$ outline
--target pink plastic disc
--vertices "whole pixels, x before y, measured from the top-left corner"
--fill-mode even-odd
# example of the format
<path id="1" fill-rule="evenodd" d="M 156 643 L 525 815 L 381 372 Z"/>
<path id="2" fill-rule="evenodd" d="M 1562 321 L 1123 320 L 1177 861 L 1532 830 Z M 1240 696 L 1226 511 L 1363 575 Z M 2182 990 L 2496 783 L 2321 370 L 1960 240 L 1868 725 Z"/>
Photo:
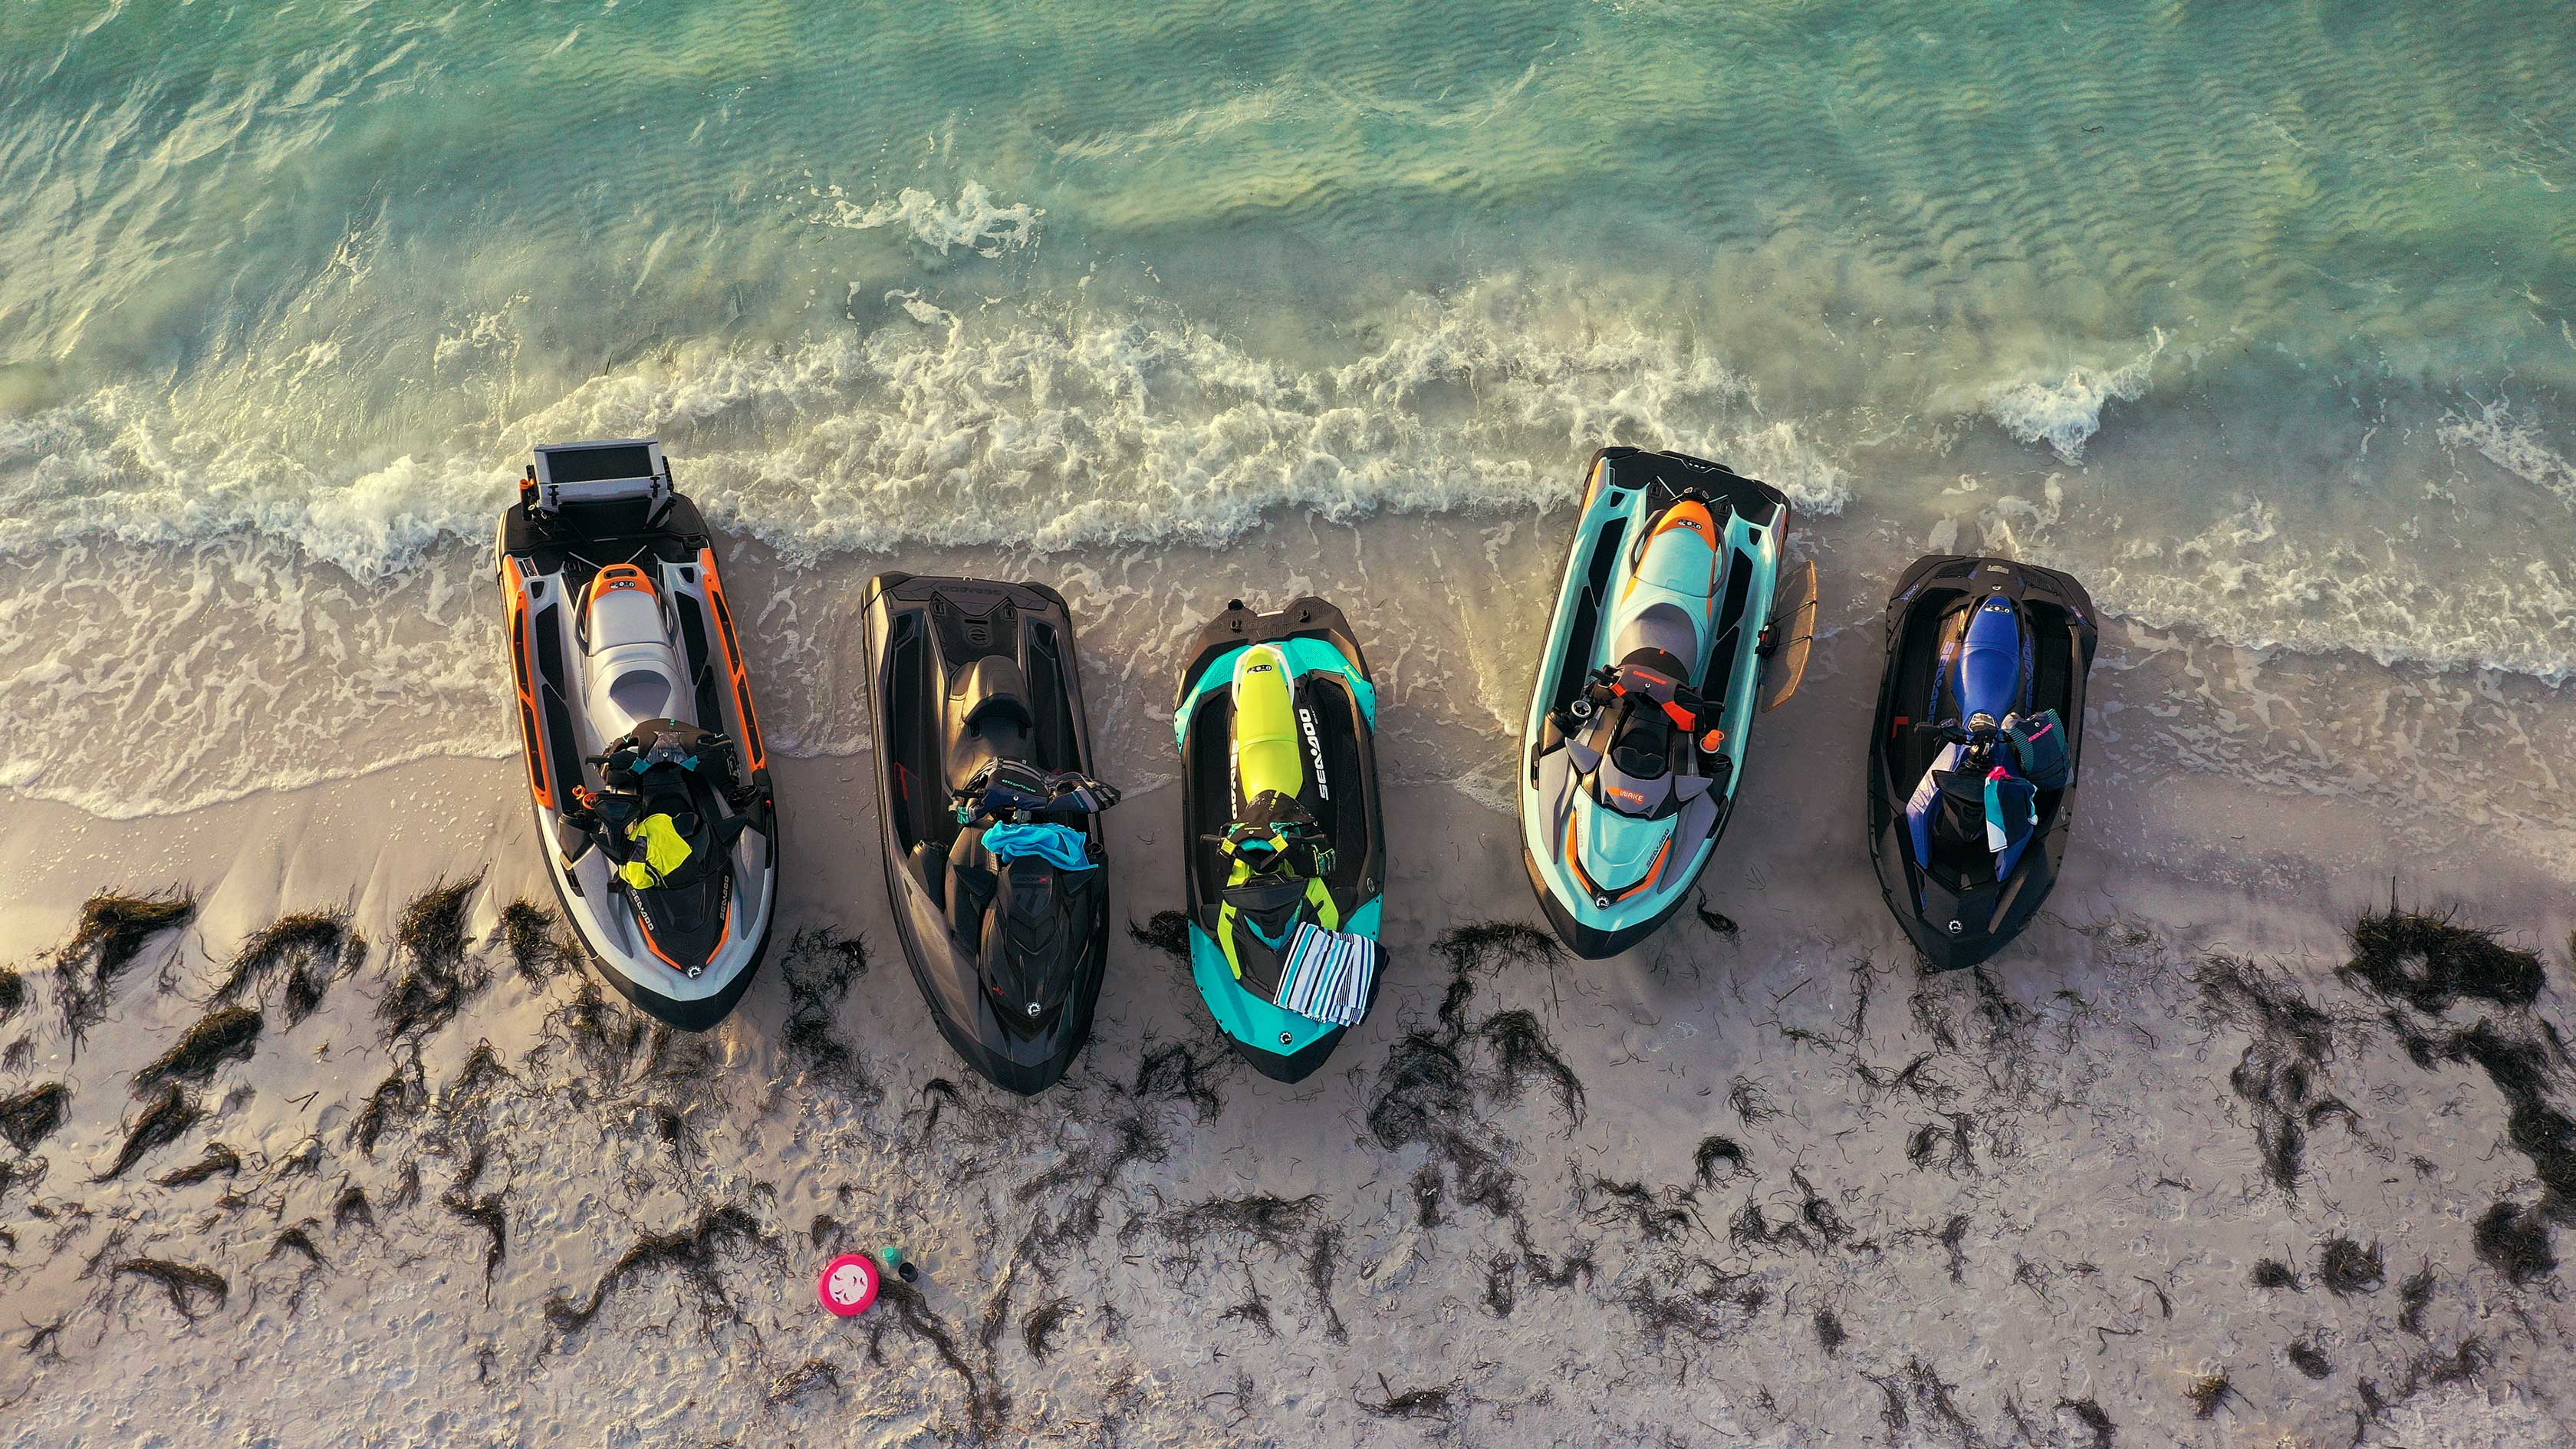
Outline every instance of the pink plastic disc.
<path id="1" fill-rule="evenodd" d="M 833 1258 L 823 1267 L 818 1283 L 818 1295 L 823 1306 L 838 1317 L 854 1317 L 867 1311 L 878 1297 L 881 1273 L 874 1260 L 866 1254 L 850 1253 Z"/>

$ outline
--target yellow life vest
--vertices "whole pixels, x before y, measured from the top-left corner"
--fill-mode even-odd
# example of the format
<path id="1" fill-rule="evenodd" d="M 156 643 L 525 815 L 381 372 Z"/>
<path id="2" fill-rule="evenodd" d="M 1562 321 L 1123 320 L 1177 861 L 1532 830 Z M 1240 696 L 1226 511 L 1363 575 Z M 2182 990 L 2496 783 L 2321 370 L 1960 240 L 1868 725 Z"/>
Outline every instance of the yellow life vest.
<path id="1" fill-rule="evenodd" d="M 667 813 L 654 813 L 636 822 L 627 829 L 629 841 L 642 841 L 645 847 L 644 860 L 628 860 L 620 868 L 621 875 L 632 888 L 643 889 L 660 883 L 689 860 L 694 852 Z"/>

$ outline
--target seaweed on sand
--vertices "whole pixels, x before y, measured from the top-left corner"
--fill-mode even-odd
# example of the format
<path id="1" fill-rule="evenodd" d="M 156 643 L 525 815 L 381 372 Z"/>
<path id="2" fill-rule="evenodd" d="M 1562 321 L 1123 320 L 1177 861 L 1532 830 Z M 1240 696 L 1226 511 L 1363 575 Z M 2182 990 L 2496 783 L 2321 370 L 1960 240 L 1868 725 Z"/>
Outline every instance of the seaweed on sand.
<path id="1" fill-rule="evenodd" d="M 2294 1367 L 2310 1380 L 2323 1380 L 2333 1373 L 2333 1364 L 2322 1349 L 2310 1342 L 2295 1341 L 2285 1349 L 2286 1355 Z"/>
<path id="2" fill-rule="evenodd" d="M 1740 927 L 1738 923 L 1724 914 L 1708 908 L 1703 894 L 1693 907 L 1701 924 L 1729 944 L 1737 943 L 1740 936 Z"/>
<path id="3" fill-rule="evenodd" d="M 503 907 L 494 935 L 515 971 L 531 985 L 542 986 L 555 977 L 580 969 L 585 953 L 558 912 L 524 897 Z"/>
<path id="4" fill-rule="evenodd" d="M 305 1260 L 290 1294 L 290 1313 L 300 1303 L 303 1293 L 315 1279 L 328 1273 L 330 1265 L 313 1242 L 305 1227 L 300 1225 L 285 1229 L 272 1243 L 262 1263 L 270 1262 L 291 1252 Z"/>
<path id="5" fill-rule="evenodd" d="M 264 1027 L 264 1017 L 256 1008 L 226 1007 L 214 1011 L 190 1028 L 167 1052 L 140 1070 L 133 1080 L 133 1093 L 139 1098 L 157 1087 L 176 1081 L 202 1085 L 226 1062 L 249 1060 Z"/>
<path id="6" fill-rule="evenodd" d="M 1266 1337 L 1275 1337 L 1277 1332 L 1266 1298 L 1260 1291 L 1247 1266 L 1245 1273 L 1246 1298 L 1218 1314 L 1220 1321 L 1238 1321 L 1247 1323 L 1257 1329 Z"/>
<path id="7" fill-rule="evenodd" d="M 967 1388 L 969 1417 L 980 1434 L 991 1435 L 1008 1419 L 1009 1399 L 999 1386 L 980 1378 L 965 1358 L 953 1334 L 930 1308 L 919 1287 L 892 1276 L 881 1283 L 877 1312 L 870 1314 L 868 1354 L 870 1363 L 883 1365 L 882 1340 L 889 1327 L 900 1328 L 907 1336 L 929 1345 L 943 1364 L 958 1375 Z"/>
<path id="8" fill-rule="evenodd" d="M 2461 926 L 2450 912 L 2430 913 L 2402 910 L 2392 904 L 2388 911 L 2363 914 L 2348 934 L 2355 955 L 2341 973 L 2383 998 L 2402 1000 L 2426 1015 L 2438 1015 L 2463 998 L 2507 1006 L 2527 1006 L 2534 1002 L 2545 979 L 2543 963 L 2535 952 L 2503 946 L 2499 932 Z"/>
<path id="9" fill-rule="evenodd" d="M 1515 1280 L 1520 1264 L 1513 1255 L 1497 1253 L 1490 1258 L 1487 1269 L 1485 1297 L 1486 1307 L 1499 1319 L 1509 1319 L 1517 1303 L 1517 1286 Z"/>
<path id="10" fill-rule="evenodd" d="M 2078 1400 L 2061 1397 L 2056 1406 L 2057 1411 L 2073 1415 L 2093 1436 L 2092 1442 L 2084 1449 L 2113 1449 L 2116 1437 L 2116 1425 L 2095 1399 L 2089 1398 Z"/>
<path id="11" fill-rule="evenodd" d="M 2506 1200 L 2494 1203 L 2478 1220 L 2473 1230 L 2473 1247 L 2478 1257 L 2518 1288 L 2554 1271 L 2560 1265 L 2553 1252 L 2550 1230 L 2539 1208 Z"/>
<path id="12" fill-rule="evenodd" d="M 0 1023 L 4 1023 L 13 1017 L 23 1006 L 26 995 L 25 978 L 18 970 L 0 966 Z"/>
<path id="13" fill-rule="evenodd" d="M 1829 1308 L 1818 1308 L 1813 1315 L 1813 1324 L 1820 1347 L 1830 1356 L 1838 1352 L 1849 1336 L 1838 1316 Z"/>
<path id="14" fill-rule="evenodd" d="M 2382 1249 L 2375 1243 L 2365 1250 L 2356 1240 L 2338 1235 L 2327 1240 L 2318 1269 L 2318 1280 L 2337 1297 L 2376 1291 L 2385 1282 Z"/>
<path id="15" fill-rule="evenodd" d="M 2545 1193 L 2540 1207 L 2559 1222 L 2576 1222 L 2576 1121 L 2556 1108 L 2549 1095 L 2552 1061 L 2565 1062 L 2565 1051 L 2551 1038 L 2535 1039 L 2510 1036 L 2483 1017 L 2468 1030 L 2452 1034 L 2440 1049 L 2444 1059 L 2478 1064 L 2508 1103 L 2507 1137 L 2512 1146 L 2530 1161 Z"/>
<path id="16" fill-rule="evenodd" d="M 220 1004 L 236 1004 L 245 993 L 259 990 L 271 979 L 282 979 L 287 1024 L 290 1029 L 305 1020 L 321 1003 L 329 985 L 361 967 L 370 949 L 364 936 L 352 929 L 346 910 L 298 912 L 277 919 L 252 936 L 237 952 L 213 999 Z"/>
<path id="17" fill-rule="evenodd" d="M 1137 944 L 1166 954 L 1176 959 L 1186 960 L 1189 948 L 1188 933 L 1190 918 L 1186 913 L 1178 910 L 1157 911 L 1143 926 L 1129 920 L 1129 934 Z"/>
<path id="18" fill-rule="evenodd" d="M 788 1053 L 811 1078 L 859 1099 L 874 1100 L 882 1094 L 868 1075 L 860 1055 L 834 1029 L 835 1016 L 852 983 L 867 971 L 869 963 L 862 941 L 839 938 L 820 926 L 801 930 L 792 939 L 780 966 L 790 1005 L 782 1038 Z"/>
<path id="19" fill-rule="evenodd" d="M 1335 1342 L 1346 1341 L 1347 1332 L 1330 1297 L 1341 1233 L 1336 1225 L 1321 1220 L 1324 1198 L 1312 1194 L 1293 1199 L 1257 1194 L 1234 1198 L 1212 1198 L 1158 1216 L 1151 1225 L 1180 1251 L 1176 1263 L 1186 1272 L 1201 1266 L 1200 1248 L 1211 1240 L 1232 1239 L 1299 1262 L 1303 1276 L 1324 1319 L 1326 1335 Z"/>
<path id="20" fill-rule="evenodd" d="M 570 1335 L 588 1326 L 608 1301 L 641 1276 L 666 1272 L 673 1273 L 696 1294 L 702 1317 L 710 1322 L 737 1312 L 716 1269 L 724 1255 L 750 1250 L 773 1254 L 777 1245 L 744 1207 L 728 1203 L 706 1210 L 688 1227 L 668 1233 L 645 1233 L 603 1273 L 579 1303 L 561 1292 L 551 1295 L 543 1309 L 547 1322 L 560 1335 Z M 888 1279 L 885 1289 L 890 1290 L 901 1280 Z"/>
<path id="21" fill-rule="evenodd" d="M 2303 1172 L 2310 1110 L 2320 1104 L 2315 1090 L 2332 1049 L 2332 1019 L 2245 958 L 2213 955 L 2191 976 L 2214 1015 L 2246 1030 L 2251 1038 L 2229 1076 L 2231 1089 L 2254 1113 L 2256 1142 L 2264 1177 L 2286 1195 L 2295 1199 Z"/>
<path id="22" fill-rule="evenodd" d="M 64 1029 L 76 1051 L 91 1027 L 104 1019 L 115 981 L 135 963 L 154 936 L 182 927 L 194 918 L 197 904 L 194 895 L 180 888 L 146 897 L 102 892 L 84 903 L 73 937 L 56 953 L 57 993 Z"/>
<path id="23" fill-rule="evenodd" d="M 114 1275 L 139 1277 L 163 1289 L 174 1311 L 193 1323 L 209 1310 L 222 1308 L 229 1298 L 229 1281 L 220 1274 L 199 1266 L 160 1259 L 137 1257 L 119 1261 L 112 1270 Z"/>
<path id="24" fill-rule="evenodd" d="M 417 1057 L 412 1057 L 396 1067 L 373 1091 L 352 1121 L 348 1141 L 370 1157 L 387 1127 L 416 1116 L 426 1104 L 426 1091 Z"/>
<path id="25" fill-rule="evenodd" d="M 766 1401 L 772 1405 L 787 1403 L 818 1387 L 829 1387 L 836 1396 L 845 1396 L 845 1389 L 836 1367 L 828 1361 L 820 1358 L 809 1360 L 775 1379 L 766 1394 Z"/>
<path id="26" fill-rule="evenodd" d="M 1908 1139 L 1906 1155 L 1915 1169 L 1936 1168 L 1953 1175 L 1963 1172 L 1973 1174 L 1976 1170 L 1972 1135 L 1975 1119 L 1969 1113 L 1943 1113 L 1944 1123 L 1919 1123 Z"/>
<path id="27" fill-rule="evenodd" d="M 1239 1238 L 1285 1255 L 1291 1253 L 1316 1226 L 1324 1198 L 1314 1193 L 1290 1200 L 1266 1193 L 1233 1198 L 1211 1198 L 1158 1216 L 1153 1225 L 1159 1233 L 1184 1250 L 1194 1250 L 1212 1238 Z"/>
<path id="28" fill-rule="evenodd" d="M 1354 1402 L 1364 1411 L 1377 1418 L 1437 1420 L 1446 1423 L 1454 1419 L 1456 1412 L 1455 1397 L 1460 1387 L 1459 1383 L 1395 1391 L 1383 1373 L 1377 1375 L 1381 1393 L 1380 1399 L 1373 1403 L 1361 1393 L 1354 1393 Z"/>
<path id="29" fill-rule="evenodd" d="M 2196 1417 L 2204 1420 L 2212 1418 L 2232 1399 L 2242 1403 L 2243 1395 L 2233 1387 L 2229 1373 L 2223 1370 L 2197 1377 L 2185 1391 L 2186 1398 L 2193 1404 Z"/>
<path id="30" fill-rule="evenodd" d="M 1348 1331 L 1332 1301 L 1331 1292 L 1338 1266 L 1341 1231 L 1338 1226 L 1328 1224 L 1317 1229 L 1309 1243 L 1303 1263 L 1303 1276 L 1313 1297 L 1325 1316 L 1325 1333 L 1330 1342 L 1348 1342 Z"/>
<path id="31" fill-rule="evenodd" d="M 1519 1180 L 1502 1165 L 1501 1153 L 1476 1128 L 1474 1091 L 1468 1068 L 1451 1044 L 1430 1033 L 1413 1032 L 1398 1041 L 1378 1073 L 1365 1123 L 1376 1146 L 1390 1152 L 1418 1142 L 1451 1168 L 1461 1200 L 1481 1205 L 1500 1217 L 1517 1209 Z"/>
<path id="32" fill-rule="evenodd" d="M 238 1172 L 242 1162 L 237 1153 L 226 1144 L 218 1142 L 209 1144 L 198 1161 L 154 1179 L 162 1188 L 175 1189 L 196 1185 L 218 1175 L 230 1176 Z"/>
<path id="33" fill-rule="evenodd" d="M 1636 1181 L 1620 1182 L 1598 1175 L 1585 1175 L 1578 1168 L 1574 1174 L 1577 1206 L 1587 1221 L 1599 1225 L 1628 1224 L 1644 1241 L 1669 1242 L 1696 1231 L 1706 1233 L 1706 1225 L 1699 1217 L 1693 1191 L 1668 1186 L 1659 1193 Z"/>
<path id="34" fill-rule="evenodd" d="M 468 902 L 483 880 L 481 872 L 453 884 L 442 879 L 406 904 L 395 931 L 395 977 L 389 992 L 376 1004 L 387 1042 L 436 1032 L 454 1018 L 469 999 L 489 985 L 489 972 L 479 959 L 469 959 Z"/>
<path id="35" fill-rule="evenodd" d="M 1197 1120 L 1203 1124 L 1222 1113 L 1223 1099 L 1209 1079 L 1218 1059 L 1199 1054 L 1187 1044 L 1175 1042 L 1147 1051 L 1139 1063 L 1131 1092 L 1140 1099 L 1183 1099 L 1193 1106 Z"/>
<path id="36" fill-rule="evenodd" d="M 1479 1029 L 1480 1038 L 1494 1056 L 1495 1097 L 1506 1104 L 1517 1099 L 1526 1080 L 1536 1077 L 1553 1088 L 1559 1104 L 1568 1119 L 1568 1132 L 1581 1123 L 1585 1100 L 1584 1085 L 1558 1053 L 1534 1013 L 1518 1008 L 1501 1011 L 1488 1018 Z"/>
<path id="37" fill-rule="evenodd" d="M 2419 1270 L 2403 1281 L 2400 1288 L 2402 1309 L 2399 1321 L 2400 1327 L 2408 1333 L 2423 1337 L 2422 1315 L 2430 1304 L 2437 1283 L 2430 1264 L 2426 1262 Z"/>
<path id="38" fill-rule="evenodd" d="M 120 1177 L 146 1155 L 179 1139 L 204 1116 L 202 1110 L 177 1085 L 168 1085 L 133 1122 L 114 1162 L 105 1170 L 92 1179 L 103 1183 Z"/>
<path id="39" fill-rule="evenodd" d="M 46 1082 L 0 1099 L 0 1136 L 19 1152 L 27 1152 L 59 1128 L 68 1115 L 69 1090 L 63 1082 Z"/>
<path id="40" fill-rule="evenodd" d="M 1694 1164 L 1696 1179 L 1703 1185 L 1714 1185 L 1717 1165 L 1723 1162 L 1730 1176 L 1747 1171 L 1744 1148 L 1731 1138 L 1720 1135 L 1713 1135 L 1703 1139 L 1695 1151 Z"/>
<path id="41" fill-rule="evenodd" d="M 1102 1229 L 1107 1192 L 1126 1168 L 1138 1163 L 1158 1164 L 1168 1159 L 1169 1145 L 1143 1113 L 1129 1113 L 1114 1117 L 1086 1135 L 1071 1155 L 1018 1187 L 1017 1197 L 1038 1207 L 1019 1245 L 1041 1274 L 1052 1281 L 1056 1260 L 1071 1246 L 1093 1240 Z"/>
<path id="42" fill-rule="evenodd" d="M 2269 1291 L 2285 1289 L 2296 1292 L 2304 1292 L 2304 1285 L 2293 1268 L 2282 1262 L 2267 1258 L 2258 1261 L 2251 1271 L 2250 1280 L 2253 1286 Z"/>
<path id="43" fill-rule="evenodd" d="M 1042 1363 L 1051 1355 L 1068 1320 L 1076 1310 L 1071 1297 L 1058 1296 L 1043 1303 L 1029 1313 L 1022 1323 L 1022 1340 L 1032 1358 Z"/>
<path id="44" fill-rule="evenodd" d="M 486 1299 L 487 1304 L 498 1266 L 503 1262 L 506 1248 L 507 1224 L 499 1193 L 487 1193 L 478 1198 L 469 1198 L 464 1189 L 460 1187 L 442 1194 L 441 1203 L 453 1216 L 484 1231 L 488 1238 L 484 1260 Z"/>
<path id="45" fill-rule="evenodd" d="M 1697 1260 L 1695 1281 L 1672 1293 L 1658 1293 L 1652 1280 L 1634 1282 L 1616 1301 L 1631 1313 L 1649 1349 L 1660 1354 L 1676 1334 L 1701 1344 L 1720 1342 L 1744 1327 L 1767 1300 L 1767 1292 L 1758 1286 L 1737 1287 L 1743 1275 L 1726 1273 L 1705 1260 Z"/>
<path id="46" fill-rule="evenodd" d="M 635 1056 L 649 1038 L 649 1023 L 639 1014 L 611 1005 L 595 981 L 583 980 L 570 998 L 547 1015 L 548 1028 L 560 1030 L 585 1068 L 591 1082 L 612 1085 L 623 1084 Z"/>
<path id="47" fill-rule="evenodd" d="M 335 1232 L 344 1229 L 353 1221 L 369 1229 L 375 1228 L 375 1216 L 370 1200 L 361 1186 L 352 1182 L 344 1186 L 333 1202 L 333 1227 Z"/>

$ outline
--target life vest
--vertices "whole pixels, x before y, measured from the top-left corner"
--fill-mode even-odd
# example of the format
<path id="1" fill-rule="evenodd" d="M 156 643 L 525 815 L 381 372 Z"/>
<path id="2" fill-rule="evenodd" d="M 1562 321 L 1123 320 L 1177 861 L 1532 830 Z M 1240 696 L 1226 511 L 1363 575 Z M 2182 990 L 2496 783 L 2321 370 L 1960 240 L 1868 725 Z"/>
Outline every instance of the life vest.
<path id="1" fill-rule="evenodd" d="M 639 890 L 661 884 L 691 859 L 693 851 L 669 814 L 657 812 L 646 816 L 629 826 L 626 832 L 629 842 L 641 842 L 644 847 L 643 859 L 629 859 L 620 868 L 620 874 L 629 886 Z"/>

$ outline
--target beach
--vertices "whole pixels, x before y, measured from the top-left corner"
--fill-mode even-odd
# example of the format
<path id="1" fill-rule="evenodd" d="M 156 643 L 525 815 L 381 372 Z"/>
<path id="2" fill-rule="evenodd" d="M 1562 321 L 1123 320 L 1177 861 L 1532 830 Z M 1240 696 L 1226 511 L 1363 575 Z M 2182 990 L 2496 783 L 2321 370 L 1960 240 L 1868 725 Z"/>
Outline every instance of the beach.
<path id="1" fill-rule="evenodd" d="M 1451 11 L 1042 5 L 800 15 L 735 2 L 459 10 L 34 5 L 1 22 L 0 644 L 0 1444 L 2071 1445 L 2547 1446 L 2576 1434 L 2571 1025 L 2576 457 L 2576 41 L 2546 5 L 2104 13 L 2076 6 L 1520 4 Z M 785 859 L 769 956 L 734 1015 L 696 1036 L 634 1014 L 568 943 L 518 758 L 492 531 L 537 443 L 653 436 L 717 534 L 775 775 Z M 1641 948 L 1588 962 L 1555 946 L 1519 855 L 1520 734 L 1589 456 L 1616 443 L 1717 458 L 1789 497 L 1788 558 L 1818 565 L 1819 637 L 1803 691 L 1755 726 L 1736 811 L 1691 901 Z M 989 1086 L 942 1043 L 897 942 L 880 854 L 859 600 L 881 571 L 1044 581 L 1068 600 L 1107 813 L 1111 953 L 1092 1040 L 1061 1085 L 1027 1100 Z M 1178 955 L 1182 784 L 1171 714 L 1187 641 L 1232 599 L 1272 609 L 1306 593 L 1343 609 L 1376 673 L 1388 860 L 1380 999 L 1319 1073 L 1287 1087 L 1231 1054 Z M 1973 972 L 1923 971 L 1870 868 L 1864 782 L 1891 583 L 1923 553 L 1998 554 L 2074 573 L 2102 611 L 2065 874 L 2025 935 Z M 850 1321 L 814 1300 L 827 1259 L 897 1246 L 920 1270 Z"/>

